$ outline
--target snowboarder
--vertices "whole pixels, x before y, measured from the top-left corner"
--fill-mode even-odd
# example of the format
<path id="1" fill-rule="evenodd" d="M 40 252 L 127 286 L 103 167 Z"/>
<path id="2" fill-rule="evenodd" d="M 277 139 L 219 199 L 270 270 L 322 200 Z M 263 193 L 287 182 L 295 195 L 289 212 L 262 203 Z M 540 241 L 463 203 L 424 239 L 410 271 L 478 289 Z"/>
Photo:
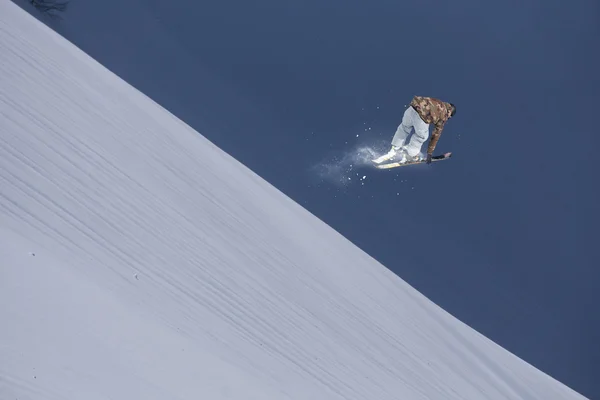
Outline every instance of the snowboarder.
<path id="1" fill-rule="evenodd" d="M 377 164 L 394 158 L 398 152 L 402 152 L 400 162 L 421 161 L 421 148 L 423 144 L 429 137 L 429 124 L 434 124 L 435 128 L 428 145 L 426 162 L 430 165 L 433 152 L 439 139 L 446 122 L 456 114 L 456 108 L 454 104 L 441 101 L 441 100 L 429 97 L 415 96 L 404 113 L 401 124 L 398 127 L 392 141 L 392 148 L 388 153 L 372 161 Z M 407 145 L 406 140 L 414 127 L 415 131 Z"/>

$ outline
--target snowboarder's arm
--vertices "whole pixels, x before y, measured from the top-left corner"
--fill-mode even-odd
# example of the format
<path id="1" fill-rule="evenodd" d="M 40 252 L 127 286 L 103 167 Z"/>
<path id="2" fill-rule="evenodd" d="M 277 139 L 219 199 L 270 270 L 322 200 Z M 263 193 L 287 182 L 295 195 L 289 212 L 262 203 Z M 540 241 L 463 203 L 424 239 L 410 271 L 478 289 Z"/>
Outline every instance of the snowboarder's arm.
<path id="1" fill-rule="evenodd" d="M 441 134 L 444 127 L 445 122 L 440 122 L 436 124 L 436 125 L 429 142 L 427 154 L 432 155 L 434 151 Z"/>

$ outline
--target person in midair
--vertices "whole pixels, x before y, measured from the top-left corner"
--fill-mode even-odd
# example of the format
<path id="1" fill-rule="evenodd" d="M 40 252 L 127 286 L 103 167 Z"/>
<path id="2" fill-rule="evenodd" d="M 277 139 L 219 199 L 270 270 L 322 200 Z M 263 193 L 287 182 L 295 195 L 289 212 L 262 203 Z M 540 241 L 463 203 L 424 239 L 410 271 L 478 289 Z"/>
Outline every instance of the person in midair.
<path id="1" fill-rule="evenodd" d="M 426 162 L 430 165 L 433 152 L 436 146 L 446 122 L 456 114 L 456 105 L 431 97 L 415 96 L 404 113 L 401 124 L 398 127 L 392 141 L 392 148 L 388 153 L 372 161 L 378 164 L 393 158 L 400 152 L 400 162 L 406 162 L 421 161 L 421 148 L 423 144 L 429 137 L 429 124 L 433 124 L 435 128 L 431 136 L 427 150 L 427 157 Z M 405 142 L 414 127 L 414 133 L 408 143 Z"/>

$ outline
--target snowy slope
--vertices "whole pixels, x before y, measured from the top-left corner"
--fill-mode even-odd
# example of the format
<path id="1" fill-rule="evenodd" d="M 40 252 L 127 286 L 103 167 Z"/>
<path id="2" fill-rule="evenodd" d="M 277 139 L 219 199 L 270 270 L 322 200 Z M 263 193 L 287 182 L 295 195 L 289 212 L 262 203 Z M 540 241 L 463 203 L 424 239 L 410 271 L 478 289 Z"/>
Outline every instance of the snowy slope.
<path id="1" fill-rule="evenodd" d="M 577 399 L 583 397 L 502 349 L 444 312 L 340 235 L 139 92 L 7 0 L 0 0 L 0 399 L 556 399 Z"/>

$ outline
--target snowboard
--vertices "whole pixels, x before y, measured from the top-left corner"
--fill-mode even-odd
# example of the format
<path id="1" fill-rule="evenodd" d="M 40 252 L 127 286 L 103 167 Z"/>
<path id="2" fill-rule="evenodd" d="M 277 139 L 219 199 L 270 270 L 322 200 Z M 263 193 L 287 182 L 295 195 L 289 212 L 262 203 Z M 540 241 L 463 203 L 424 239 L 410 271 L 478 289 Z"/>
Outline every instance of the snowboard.
<path id="1" fill-rule="evenodd" d="M 381 169 L 388 169 L 418 164 L 423 164 L 427 162 L 424 158 L 423 160 L 403 163 L 399 162 L 394 162 L 382 164 L 375 165 L 376 168 Z M 432 162 L 435 162 L 449 159 L 452 155 L 452 152 L 448 152 L 442 155 L 432 156 Z"/>

